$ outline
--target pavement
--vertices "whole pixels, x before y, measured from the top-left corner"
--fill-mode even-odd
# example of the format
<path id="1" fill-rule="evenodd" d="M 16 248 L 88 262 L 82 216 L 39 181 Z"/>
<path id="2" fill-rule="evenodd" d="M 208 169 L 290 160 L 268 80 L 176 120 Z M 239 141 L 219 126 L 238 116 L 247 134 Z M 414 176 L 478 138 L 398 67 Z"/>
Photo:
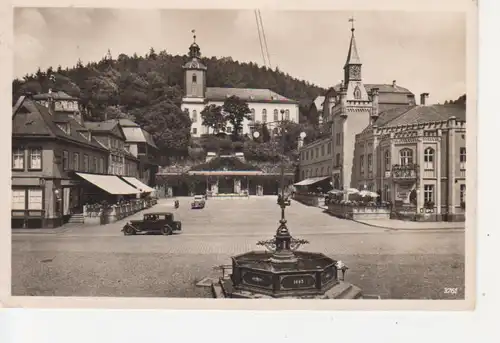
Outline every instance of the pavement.
<path id="1" fill-rule="evenodd" d="M 220 273 L 212 268 L 217 265 L 230 264 L 232 256 L 253 250 L 261 250 L 256 241 L 272 238 L 278 225 L 280 210 L 274 197 L 253 197 L 249 199 L 221 200 L 209 199 L 204 210 L 190 210 L 190 198 L 180 198 L 180 209 L 174 209 L 172 199 L 163 199 L 154 207 L 112 224 L 95 226 L 67 226 L 54 230 L 23 232 L 12 230 L 12 291 L 14 295 L 71 296 L 210 297 L 210 291 L 195 285 L 206 277 L 218 277 Z M 301 250 L 321 252 L 333 258 L 342 260 L 349 268 L 346 280 L 360 287 L 368 294 L 376 294 L 385 299 L 448 299 L 464 297 L 465 242 L 464 232 L 455 230 L 390 230 L 338 218 L 326 214 L 319 208 L 293 202 L 286 210 L 287 223 L 293 236 L 310 241 Z M 124 236 L 120 230 L 126 221 L 141 217 L 146 211 L 171 211 L 182 224 L 182 232 L 171 236 L 151 235 Z M 460 290 L 454 295 L 444 294 L 443 287 L 455 287 Z"/>

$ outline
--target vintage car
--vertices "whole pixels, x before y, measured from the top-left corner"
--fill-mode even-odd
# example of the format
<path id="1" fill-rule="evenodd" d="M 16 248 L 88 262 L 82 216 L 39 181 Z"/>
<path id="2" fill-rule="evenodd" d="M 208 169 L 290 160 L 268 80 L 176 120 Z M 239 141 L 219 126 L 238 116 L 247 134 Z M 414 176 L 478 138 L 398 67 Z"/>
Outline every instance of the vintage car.
<path id="1" fill-rule="evenodd" d="M 203 209 L 205 206 L 205 196 L 203 195 L 196 195 L 194 198 L 193 202 L 191 204 L 191 208 L 194 209 Z"/>
<path id="2" fill-rule="evenodd" d="M 174 231 L 181 231 L 182 227 L 180 221 L 175 221 L 172 213 L 168 212 L 157 212 L 153 213 L 145 213 L 142 220 L 131 220 L 123 227 L 122 231 L 126 236 L 130 235 L 134 235 L 138 233 L 160 233 L 164 235 L 172 235 Z"/>

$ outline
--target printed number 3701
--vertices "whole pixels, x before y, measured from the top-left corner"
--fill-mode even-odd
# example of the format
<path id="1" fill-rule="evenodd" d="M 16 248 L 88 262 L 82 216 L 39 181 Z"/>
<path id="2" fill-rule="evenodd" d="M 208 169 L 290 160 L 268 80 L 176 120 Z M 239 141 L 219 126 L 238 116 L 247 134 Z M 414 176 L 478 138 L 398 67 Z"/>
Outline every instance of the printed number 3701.
<path id="1" fill-rule="evenodd" d="M 452 294 L 456 295 L 458 292 L 458 288 L 444 288 L 444 293 L 447 294 Z"/>

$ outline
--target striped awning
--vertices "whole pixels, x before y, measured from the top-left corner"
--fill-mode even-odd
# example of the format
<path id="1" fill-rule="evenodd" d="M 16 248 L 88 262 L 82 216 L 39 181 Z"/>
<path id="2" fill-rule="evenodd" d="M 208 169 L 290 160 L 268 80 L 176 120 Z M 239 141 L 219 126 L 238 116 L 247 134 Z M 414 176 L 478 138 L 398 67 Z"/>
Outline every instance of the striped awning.
<path id="1" fill-rule="evenodd" d="M 306 179 L 301 181 L 294 184 L 294 186 L 306 186 L 310 185 L 326 180 L 330 178 L 329 176 L 325 177 L 318 177 Z"/>
<path id="2" fill-rule="evenodd" d="M 142 193 L 147 193 L 152 192 L 155 190 L 154 189 L 147 185 L 143 183 L 139 180 L 133 177 L 123 177 L 124 180 L 129 183 L 136 188 Z"/>
<path id="3" fill-rule="evenodd" d="M 110 194 L 117 195 L 137 194 L 141 192 L 140 191 L 119 178 L 118 176 L 112 175 L 90 174 L 77 172 L 76 174 L 82 178 L 100 188 Z"/>

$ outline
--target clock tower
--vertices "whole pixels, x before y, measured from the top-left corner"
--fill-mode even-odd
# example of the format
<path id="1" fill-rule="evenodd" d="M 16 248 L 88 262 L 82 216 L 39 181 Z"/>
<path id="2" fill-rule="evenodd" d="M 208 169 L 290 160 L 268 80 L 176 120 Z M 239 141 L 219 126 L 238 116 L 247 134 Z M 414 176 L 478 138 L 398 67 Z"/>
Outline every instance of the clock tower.
<path id="1" fill-rule="evenodd" d="M 355 31 L 354 24 L 354 20 L 352 17 L 349 21 L 353 23 L 351 30 L 351 38 L 346 62 L 344 66 L 344 87 L 346 90 L 346 96 L 347 100 L 354 100 L 367 101 L 369 98 L 364 86 L 362 82 L 362 65 L 357 48 L 356 43 L 354 32 Z"/>
<path id="2" fill-rule="evenodd" d="M 201 57 L 200 48 L 196 42 L 196 35 L 193 35 L 193 42 L 189 48 L 189 56 L 190 60 L 183 66 L 185 73 L 185 92 L 184 96 L 187 98 L 198 98 L 202 99 L 205 97 L 206 85 L 206 73 L 207 67 L 201 63 L 200 59 Z"/>

